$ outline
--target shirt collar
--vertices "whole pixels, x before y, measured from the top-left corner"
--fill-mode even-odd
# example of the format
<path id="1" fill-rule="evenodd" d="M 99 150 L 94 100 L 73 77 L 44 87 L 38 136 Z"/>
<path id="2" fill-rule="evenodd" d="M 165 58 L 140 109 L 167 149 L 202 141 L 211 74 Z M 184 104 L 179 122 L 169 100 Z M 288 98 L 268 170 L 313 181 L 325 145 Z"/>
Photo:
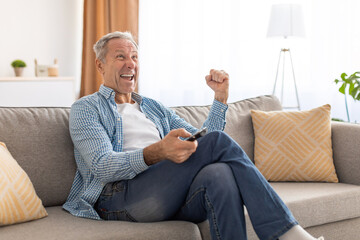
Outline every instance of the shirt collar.
<path id="1" fill-rule="evenodd" d="M 115 91 L 111 88 L 107 87 L 102 84 L 100 87 L 99 92 L 102 95 L 107 99 L 110 99 L 108 98 L 112 97 L 112 100 L 115 101 Z M 142 96 L 134 92 L 132 92 L 132 99 L 138 103 L 140 105 L 142 101 Z"/>
<path id="2" fill-rule="evenodd" d="M 140 106 L 142 102 L 142 96 L 134 92 L 132 92 L 132 99 L 138 103 Z"/>
<path id="3" fill-rule="evenodd" d="M 102 95 L 107 99 L 110 98 L 110 97 L 115 95 L 115 94 L 114 90 L 110 88 L 103 85 L 103 84 L 100 86 L 99 93 Z"/>

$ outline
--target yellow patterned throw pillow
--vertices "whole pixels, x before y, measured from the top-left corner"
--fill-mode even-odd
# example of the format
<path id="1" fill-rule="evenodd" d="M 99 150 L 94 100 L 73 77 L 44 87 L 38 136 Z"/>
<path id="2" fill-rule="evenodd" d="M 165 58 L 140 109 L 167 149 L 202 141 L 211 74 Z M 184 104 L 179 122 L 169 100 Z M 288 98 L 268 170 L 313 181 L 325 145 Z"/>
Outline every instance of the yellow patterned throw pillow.
<path id="1" fill-rule="evenodd" d="M 338 180 L 333 162 L 332 153 L 331 132 L 330 105 L 325 105 L 314 109 L 305 111 L 296 111 L 292 112 L 278 111 L 267 112 L 255 110 L 251 110 L 255 139 L 254 160 L 257 167 L 267 180 L 272 181 L 313 181 L 338 182 Z"/>
<path id="2" fill-rule="evenodd" d="M 29 178 L 23 169 L 18 164 L 7 149 L 4 143 L 0 142 L 0 226 L 23 222 L 38 219 L 47 216 L 47 212 L 43 206 L 41 201 L 36 194 L 33 186 Z"/>

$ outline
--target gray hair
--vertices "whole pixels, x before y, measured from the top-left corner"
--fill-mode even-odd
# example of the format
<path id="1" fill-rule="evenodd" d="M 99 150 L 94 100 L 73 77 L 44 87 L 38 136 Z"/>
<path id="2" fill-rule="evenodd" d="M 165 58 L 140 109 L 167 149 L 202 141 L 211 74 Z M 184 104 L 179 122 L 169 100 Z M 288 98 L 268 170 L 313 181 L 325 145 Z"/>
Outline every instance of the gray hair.
<path id="1" fill-rule="evenodd" d="M 131 33 L 129 32 L 124 32 L 114 31 L 116 32 L 109 33 L 105 35 L 101 38 L 94 44 L 93 49 L 96 55 L 96 58 L 103 62 L 105 62 L 105 57 L 108 51 L 107 44 L 109 41 L 110 40 L 114 38 L 126 39 L 132 42 L 134 46 L 138 49 L 138 46 L 135 41 Z"/>

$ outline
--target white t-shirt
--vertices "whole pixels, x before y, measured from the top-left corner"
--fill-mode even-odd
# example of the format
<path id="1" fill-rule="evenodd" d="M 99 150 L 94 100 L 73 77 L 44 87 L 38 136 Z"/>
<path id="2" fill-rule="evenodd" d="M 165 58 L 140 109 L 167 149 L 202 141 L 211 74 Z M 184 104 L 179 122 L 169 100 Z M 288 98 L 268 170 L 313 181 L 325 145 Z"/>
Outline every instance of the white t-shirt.
<path id="1" fill-rule="evenodd" d="M 154 123 L 146 117 L 144 113 L 141 112 L 139 104 L 136 102 L 133 104 L 127 103 L 121 104 L 117 104 L 118 111 L 121 115 L 122 119 L 122 126 L 124 139 L 123 140 L 123 151 L 130 151 L 138 149 L 144 148 L 152 144 L 161 140 L 159 132 Z"/>

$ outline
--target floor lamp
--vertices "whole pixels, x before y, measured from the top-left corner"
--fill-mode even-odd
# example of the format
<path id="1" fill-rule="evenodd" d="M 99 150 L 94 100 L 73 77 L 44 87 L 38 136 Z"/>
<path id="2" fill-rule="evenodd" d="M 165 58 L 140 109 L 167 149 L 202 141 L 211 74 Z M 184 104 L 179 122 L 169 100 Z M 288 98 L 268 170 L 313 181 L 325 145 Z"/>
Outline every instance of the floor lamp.
<path id="1" fill-rule="evenodd" d="M 269 24 L 267 35 L 267 37 L 284 37 L 285 40 L 289 37 L 304 37 L 305 35 L 304 24 L 303 19 L 302 10 L 300 5 L 292 4 L 277 4 L 272 6 Z M 278 82 L 280 66 L 281 57 L 283 61 L 282 68 L 282 73 L 281 90 L 280 99 L 282 106 L 284 102 L 283 96 L 284 97 L 285 70 L 286 54 L 290 55 L 289 56 L 291 68 L 294 87 L 296 97 L 297 105 L 293 106 L 283 106 L 284 109 L 296 109 L 300 110 L 300 104 L 298 92 L 296 82 L 295 75 L 291 53 L 290 48 L 282 48 L 280 51 L 278 61 L 276 74 L 273 91 L 272 95 L 275 95 L 276 89 Z"/>

